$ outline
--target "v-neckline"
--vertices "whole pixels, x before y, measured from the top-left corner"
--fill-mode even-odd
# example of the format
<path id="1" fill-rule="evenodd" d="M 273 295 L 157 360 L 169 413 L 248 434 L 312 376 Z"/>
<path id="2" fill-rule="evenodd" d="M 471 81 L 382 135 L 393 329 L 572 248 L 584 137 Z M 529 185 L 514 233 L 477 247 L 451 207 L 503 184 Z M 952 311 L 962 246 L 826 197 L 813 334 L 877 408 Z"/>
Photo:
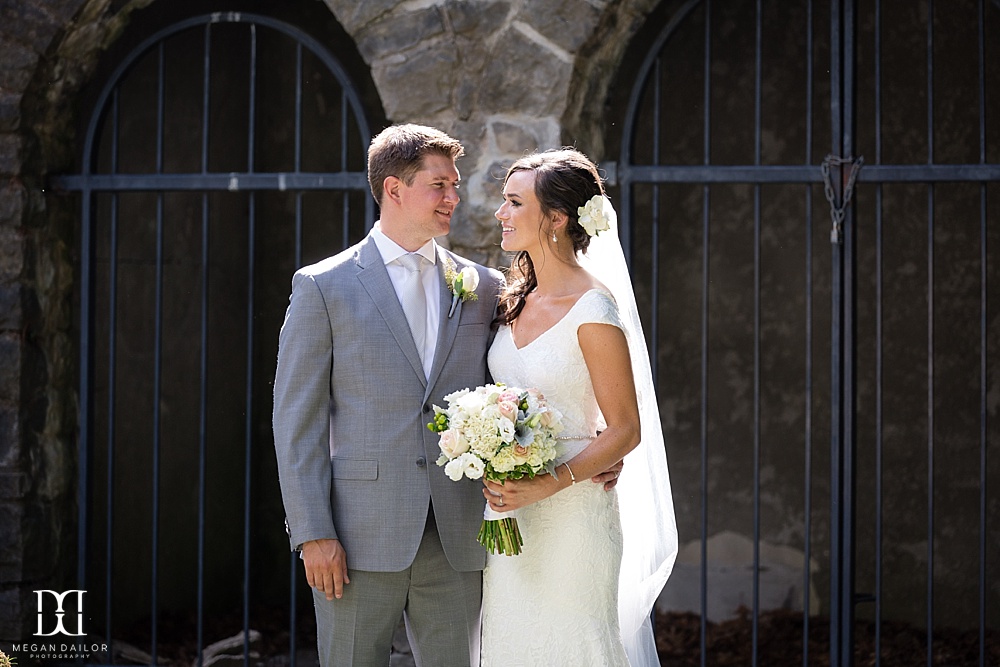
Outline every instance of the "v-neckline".
<path id="1" fill-rule="evenodd" d="M 534 339 L 520 347 L 514 337 L 514 330 L 513 323 L 508 327 L 510 340 L 516 351 L 520 352 L 531 346 L 562 323 L 577 306 L 588 293 L 595 291 L 603 291 L 598 288 L 592 287 L 579 296 L 566 312 L 555 322 L 550 326 L 537 335 Z"/>

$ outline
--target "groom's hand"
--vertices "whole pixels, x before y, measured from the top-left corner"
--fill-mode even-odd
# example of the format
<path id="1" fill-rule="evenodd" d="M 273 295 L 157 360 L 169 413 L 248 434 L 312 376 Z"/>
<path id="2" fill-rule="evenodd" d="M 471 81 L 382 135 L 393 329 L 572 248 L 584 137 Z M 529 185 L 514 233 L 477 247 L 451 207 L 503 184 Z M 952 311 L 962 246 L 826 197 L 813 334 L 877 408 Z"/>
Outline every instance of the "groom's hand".
<path id="1" fill-rule="evenodd" d="M 624 461 L 620 460 L 607 470 L 591 478 L 592 483 L 604 484 L 604 491 L 610 491 L 617 485 L 620 472 L 623 469 Z"/>
<path id="2" fill-rule="evenodd" d="M 324 539 L 307 542 L 302 544 L 301 549 L 308 584 L 313 588 L 325 594 L 327 600 L 340 599 L 343 595 L 343 586 L 350 583 L 347 571 L 347 560 L 346 553 L 339 540 Z"/>

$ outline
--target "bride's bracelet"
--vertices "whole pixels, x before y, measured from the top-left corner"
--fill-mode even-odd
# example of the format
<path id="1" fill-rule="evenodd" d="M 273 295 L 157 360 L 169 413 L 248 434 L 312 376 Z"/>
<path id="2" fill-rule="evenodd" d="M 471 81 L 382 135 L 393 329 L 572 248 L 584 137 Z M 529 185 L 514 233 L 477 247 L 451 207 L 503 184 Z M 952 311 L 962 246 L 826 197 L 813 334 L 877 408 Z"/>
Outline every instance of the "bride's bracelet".
<path id="1" fill-rule="evenodd" d="M 571 481 L 571 485 L 575 485 L 576 481 L 575 476 L 573 472 L 571 467 L 569 466 L 568 462 L 564 462 L 563 464 L 567 469 L 570 475 Z"/>

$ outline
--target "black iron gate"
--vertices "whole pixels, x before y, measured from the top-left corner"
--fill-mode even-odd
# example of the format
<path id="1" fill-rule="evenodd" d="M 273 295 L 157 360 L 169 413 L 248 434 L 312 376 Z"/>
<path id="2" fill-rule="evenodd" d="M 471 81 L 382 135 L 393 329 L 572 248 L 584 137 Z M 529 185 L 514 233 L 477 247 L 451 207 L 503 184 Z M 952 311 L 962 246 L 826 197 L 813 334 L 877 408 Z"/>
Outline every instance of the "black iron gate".
<path id="1" fill-rule="evenodd" d="M 57 179 L 57 186 L 82 193 L 80 318 L 79 583 L 88 593 L 88 625 L 114 648 L 130 642 L 150 655 L 108 656 L 110 662 L 148 659 L 153 665 L 166 644 L 204 646 L 242 628 L 244 661 L 249 658 L 252 628 L 271 628 L 270 649 L 276 639 L 295 661 L 300 571 L 285 542 L 270 430 L 271 389 L 279 329 L 292 271 L 361 239 L 375 219 L 365 172 L 365 153 L 371 136 L 360 96 L 340 62 L 315 36 L 268 16 L 223 12 L 186 19 L 152 35 L 122 59 L 100 94 L 85 139 L 82 174 Z M 270 609 L 277 609 L 284 620 L 276 626 Z M 272 575 L 290 570 L 287 581 Z"/>
<path id="2" fill-rule="evenodd" d="M 998 315 L 988 296 L 1000 287 L 996 250 L 1000 237 L 1000 99 L 1000 3 L 990 0 L 956 2 L 857 0 L 779 2 L 664 1 L 651 20 L 658 25 L 635 60 L 638 74 L 619 116 L 623 125 L 619 160 L 605 165 L 616 190 L 657 378 L 683 543 L 688 538 L 699 582 L 702 665 L 714 661 L 708 622 L 721 579 L 713 570 L 712 537 L 741 532 L 753 543 L 748 572 L 753 664 L 771 664 L 761 645 L 762 575 L 775 563 L 762 553 L 767 544 L 798 548 L 802 582 L 784 604 L 801 610 L 800 664 L 807 665 L 827 653 L 833 666 L 895 657 L 889 635 L 910 628 L 920 635 L 926 664 L 991 664 L 987 647 L 996 636 L 1000 589 L 989 574 L 1000 558 L 1000 530 L 994 520 L 1000 469 L 988 446 L 997 442 Z M 828 650 L 810 625 L 829 623 Z M 682 584 L 676 570 L 667 588 Z"/>

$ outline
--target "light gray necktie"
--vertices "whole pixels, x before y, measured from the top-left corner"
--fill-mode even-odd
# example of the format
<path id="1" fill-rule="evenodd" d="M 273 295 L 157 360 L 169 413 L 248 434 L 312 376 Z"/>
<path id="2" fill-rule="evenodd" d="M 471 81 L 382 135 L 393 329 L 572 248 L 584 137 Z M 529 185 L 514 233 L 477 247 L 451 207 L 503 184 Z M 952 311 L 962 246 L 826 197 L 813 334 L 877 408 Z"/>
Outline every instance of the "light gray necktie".
<path id="1" fill-rule="evenodd" d="M 431 264 L 424 257 L 416 253 L 408 253 L 397 258 L 397 262 L 406 269 L 405 278 L 400 287 L 400 301 L 410 328 L 413 339 L 422 362 L 424 361 L 424 353 L 427 331 L 427 300 L 422 281 L 423 270 Z"/>

